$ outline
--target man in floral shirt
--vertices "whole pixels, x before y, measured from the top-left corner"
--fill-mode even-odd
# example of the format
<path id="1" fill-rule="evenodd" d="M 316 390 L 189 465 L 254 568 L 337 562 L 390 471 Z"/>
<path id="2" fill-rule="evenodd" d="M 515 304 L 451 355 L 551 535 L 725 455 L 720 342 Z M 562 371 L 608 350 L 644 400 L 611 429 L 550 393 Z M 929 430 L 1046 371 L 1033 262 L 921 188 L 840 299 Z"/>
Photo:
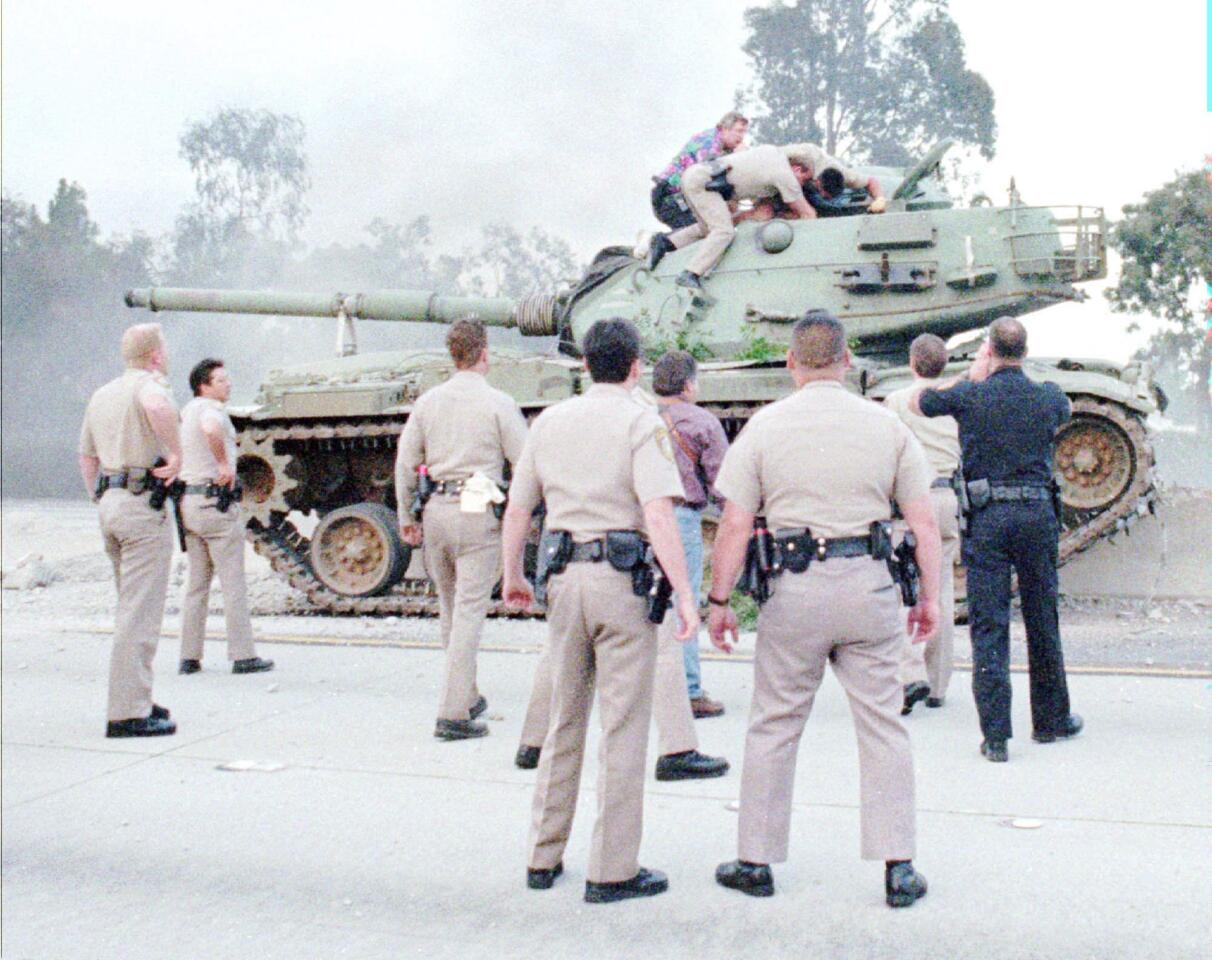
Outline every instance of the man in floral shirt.
<path id="1" fill-rule="evenodd" d="M 740 149 L 748 129 L 748 119 L 736 111 L 728 111 L 717 125 L 692 137 L 665 168 L 653 178 L 655 184 L 651 196 L 653 211 L 658 220 L 673 229 L 691 225 L 695 220 L 681 194 L 681 177 L 684 170 L 697 163 L 704 162 Z"/>

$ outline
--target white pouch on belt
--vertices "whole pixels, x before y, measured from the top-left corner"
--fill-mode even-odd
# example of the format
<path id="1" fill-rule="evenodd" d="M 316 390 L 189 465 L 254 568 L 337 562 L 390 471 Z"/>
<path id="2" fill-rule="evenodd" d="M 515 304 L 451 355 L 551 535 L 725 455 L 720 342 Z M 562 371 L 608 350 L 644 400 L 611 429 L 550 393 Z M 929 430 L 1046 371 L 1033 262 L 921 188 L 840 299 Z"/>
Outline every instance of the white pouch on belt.
<path id="1" fill-rule="evenodd" d="M 493 480 L 478 471 L 464 482 L 460 496 L 460 511 L 466 513 L 483 513 L 488 509 L 489 505 L 504 502 L 505 496 Z"/>

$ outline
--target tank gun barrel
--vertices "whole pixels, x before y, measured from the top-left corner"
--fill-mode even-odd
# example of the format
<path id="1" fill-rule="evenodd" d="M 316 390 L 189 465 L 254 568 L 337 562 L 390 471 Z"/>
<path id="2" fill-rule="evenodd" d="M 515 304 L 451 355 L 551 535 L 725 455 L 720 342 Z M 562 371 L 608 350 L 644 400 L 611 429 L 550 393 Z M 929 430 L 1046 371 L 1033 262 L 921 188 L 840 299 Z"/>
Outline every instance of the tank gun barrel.
<path id="1" fill-rule="evenodd" d="M 340 318 L 399 322 L 450 323 L 462 318 L 475 317 L 488 326 L 516 327 L 525 335 L 544 336 L 556 334 L 558 327 L 558 298 L 548 295 L 529 296 L 519 301 L 501 297 L 442 296 L 430 291 L 388 290 L 349 294 L 339 293 L 332 294 L 153 287 L 128 290 L 124 298 L 127 307 L 161 311 L 170 311 Z"/>

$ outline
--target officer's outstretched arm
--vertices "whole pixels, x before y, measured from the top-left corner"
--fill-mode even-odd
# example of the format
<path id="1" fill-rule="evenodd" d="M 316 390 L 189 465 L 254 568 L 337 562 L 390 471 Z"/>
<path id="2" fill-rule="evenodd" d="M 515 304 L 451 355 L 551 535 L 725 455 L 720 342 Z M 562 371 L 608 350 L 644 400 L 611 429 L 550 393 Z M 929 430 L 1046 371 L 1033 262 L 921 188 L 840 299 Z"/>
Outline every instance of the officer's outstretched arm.
<path id="1" fill-rule="evenodd" d="M 919 628 L 915 641 L 920 642 L 932 636 L 938 628 L 940 604 L 941 562 L 941 541 L 932 498 L 928 495 L 900 503 L 901 512 L 917 540 L 915 554 L 921 577 L 921 589 L 919 603 L 910 611 L 909 620 Z"/>
<path id="2" fill-rule="evenodd" d="M 696 636 L 700 625 L 697 607 L 697 598 L 692 593 L 684 552 L 673 511 L 673 502 L 671 497 L 658 497 L 643 504 L 646 531 L 655 554 L 677 597 L 679 628 L 675 634 L 677 641 L 684 642 Z"/>
<path id="3" fill-rule="evenodd" d="M 504 515 L 502 529 L 502 548 L 503 570 L 502 594 L 507 605 L 523 609 L 528 609 L 533 601 L 533 592 L 523 573 L 523 551 L 531 520 L 530 512 L 514 500 L 510 500 Z"/>

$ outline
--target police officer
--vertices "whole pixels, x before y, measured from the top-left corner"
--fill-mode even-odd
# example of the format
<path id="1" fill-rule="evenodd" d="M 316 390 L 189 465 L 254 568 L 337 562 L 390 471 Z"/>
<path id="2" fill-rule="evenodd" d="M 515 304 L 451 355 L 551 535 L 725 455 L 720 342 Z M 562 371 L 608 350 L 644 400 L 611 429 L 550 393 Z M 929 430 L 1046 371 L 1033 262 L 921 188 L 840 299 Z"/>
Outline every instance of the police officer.
<path id="1" fill-rule="evenodd" d="M 924 699 L 927 707 L 937 708 L 943 705 L 952 670 L 954 627 L 954 565 L 959 547 L 959 529 L 956 497 L 953 485 L 959 465 L 960 452 L 957 423 L 950 417 L 926 418 L 909 410 L 909 402 L 918 390 L 936 385 L 947 361 L 947 349 L 941 338 L 929 333 L 920 335 L 911 343 L 909 357 L 915 384 L 889 394 L 884 400 L 885 406 L 897 413 L 921 443 L 935 476 L 930 489 L 942 543 L 939 629 L 926 644 L 905 643 L 901 677 L 904 688 L 903 714 L 909 714 L 917 702 Z"/>
<path id="2" fill-rule="evenodd" d="M 675 283 L 696 290 L 702 290 L 701 278 L 719 262 L 735 236 L 734 217 L 728 201 L 779 199 L 795 218 L 814 219 L 817 213 L 805 198 L 803 186 L 824 176 L 829 184 L 866 188 L 873 201 L 867 209 L 872 213 L 881 213 L 887 208 L 879 182 L 875 177 L 865 178 L 844 167 L 814 144 L 800 143 L 781 146 L 764 145 L 693 166 L 682 176 L 682 191 L 698 222 L 667 235 L 656 235 L 651 242 L 648 261 L 649 269 L 655 269 L 666 252 L 701 240 Z"/>
<path id="3" fill-rule="evenodd" d="M 755 515 L 761 510 L 781 550 L 783 569 L 759 615 L 755 662 L 755 687 L 742 773 L 737 860 L 720 865 L 715 876 L 720 884 L 757 897 L 774 893 L 771 864 L 787 858 L 797 746 L 828 661 L 846 692 L 856 725 L 860 766 L 862 857 L 885 861 L 885 901 L 892 907 L 910 906 L 927 891 L 924 878 L 913 869 L 915 834 L 913 761 L 908 734 L 900 717 L 901 689 L 897 676 L 904 636 L 900 597 L 885 557 L 891 502 L 895 498 L 918 541 L 916 558 L 921 568 L 921 599 L 908 615 L 924 641 L 937 626 L 940 545 L 929 491 L 932 474 L 918 442 L 894 413 L 846 391 L 842 383 L 850 358 L 842 325 L 825 311 L 811 311 L 795 325 L 786 363 L 799 390 L 755 414 L 726 455 L 715 487 L 727 501 L 714 548 L 709 631 L 716 646 L 729 652 L 738 625 L 728 601 L 743 562 Z"/>
<path id="4" fill-rule="evenodd" d="M 547 529 L 558 537 L 564 567 L 548 581 L 548 634 L 554 678 L 551 722 L 543 744 L 534 798 L 527 882 L 532 889 L 549 889 L 563 870 L 562 858 L 575 811 L 588 721 L 596 686 L 602 726 L 597 809 L 584 900 L 595 903 L 655 895 L 668 888 L 665 875 L 639 867 L 637 858 L 642 830 L 644 768 L 657 652 L 656 626 L 648 620 L 646 598 L 635 593 L 635 573 L 619 569 L 626 554 L 634 553 L 643 530 L 677 595 L 678 642 L 693 636 L 699 624 L 673 514 L 673 499 L 683 493 L 667 433 L 654 410 L 631 396 L 641 371 L 639 334 L 633 324 L 620 318 L 595 322 L 581 344 L 593 384 L 585 394 L 550 407 L 535 420 L 513 480 L 503 536 L 504 594 L 509 604 L 525 607 L 532 603 L 532 591 L 522 574 L 522 554 L 533 508 L 545 500 Z"/>
<path id="5" fill-rule="evenodd" d="M 441 639 L 446 653 L 445 676 L 434 736 L 449 742 L 487 735 L 489 727 L 476 719 L 488 706 L 476 684 L 476 659 L 482 627 L 500 571 L 500 524 L 482 487 L 499 496 L 505 460 L 516 465 L 526 438 L 526 423 L 514 399 L 489 385 L 485 376 L 489 368 L 487 335 L 480 320 L 458 320 L 449 329 L 446 342 L 457 371 L 446 382 L 424 393 L 418 400 L 400 438 L 395 469 L 395 486 L 402 540 L 414 546 L 424 543 L 424 565 L 439 594 Z M 417 468 L 424 465 L 436 487 L 423 512 L 423 525 L 415 522 L 409 513 L 417 483 Z"/>
<path id="6" fill-rule="evenodd" d="M 182 605 L 179 674 L 200 672 L 211 583 L 217 572 L 223 595 L 228 657 L 235 675 L 273 670 L 274 661 L 257 657 L 247 597 L 244 567 L 244 526 L 235 489 L 236 475 L 236 431 L 225 408 L 231 392 L 231 380 L 221 360 L 208 357 L 194 366 L 188 380 L 194 397 L 183 407 L 181 424 L 182 462 L 180 478 L 186 484 L 181 504 L 189 574 Z"/>
<path id="7" fill-rule="evenodd" d="M 748 119 L 737 111 L 726 112 L 716 126 L 693 136 L 662 171 L 652 178 L 655 184 L 651 194 L 652 210 L 657 219 L 673 230 L 692 225 L 696 220 L 681 194 L 681 178 L 685 170 L 697 163 L 708 161 L 741 148 L 748 129 Z"/>
<path id="8" fill-rule="evenodd" d="M 162 624 L 172 550 L 173 530 L 162 501 L 157 509 L 150 504 L 155 485 L 174 481 L 181 463 L 178 417 L 165 376 L 168 365 L 167 349 L 159 323 L 130 326 L 122 337 L 121 352 L 127 367 L 123 374 L 93 393 L 86 410 L 78 448 L 81 473 L 90 496 L 97 497 L 103 542 L 114 569 L 118 600 L 109 676 L 106 737 L 135 737 L 169 735 L 177 732 L 168 710 L 152 702 L 153 663 Z M 165 463 L 154 467 L 158 457 Z"/>
<path id="9" fill-rule="evenodd" d="M 1008 760 L 1007 740 L 1012 736 L 1009 660 L 1009 627 L 1011 604 L 1011 568 L 1017 571 L 1027 637 L 1033 739 L 1044 744 L 1076 735 L 1083 728 L 1081 717 L 1071 714 L 1057 615 L 1057 571 L 1059 518 L 1054 507 L 1052 467 L 1055 431 L 1070 418 L 1070 402 L 1054 383 L 1033 383 L 1021 369 L 1027 350 L 1027 333 L 1020 321 L 1004 316 L 990 325 L 989 338 L 965 377 L 949 381 L 944 387 L 919 390 L 909 406 L 928 417 L 951 416 L 958 422 L 963 468 L 971 510 L 962 552 L 967 568 L 967 594 L 974 665 L 973 686 L 983 737 L 981 753 L 993 763 Z"/>

